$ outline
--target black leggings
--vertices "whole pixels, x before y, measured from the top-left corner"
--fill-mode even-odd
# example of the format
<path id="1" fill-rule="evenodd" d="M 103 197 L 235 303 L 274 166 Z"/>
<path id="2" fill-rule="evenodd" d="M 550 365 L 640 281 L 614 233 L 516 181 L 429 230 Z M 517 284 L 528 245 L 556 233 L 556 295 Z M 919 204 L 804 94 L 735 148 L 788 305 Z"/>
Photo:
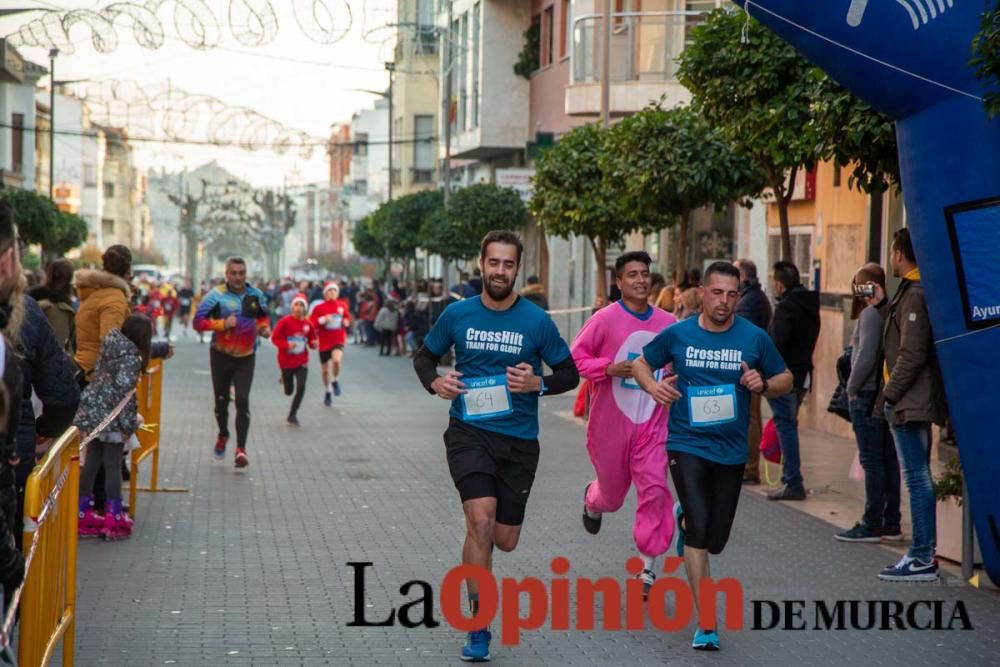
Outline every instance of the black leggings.
<path id="1" fill-rule="evenodd" d="M 210 350 L 210 363 L 215 401 L 215 412 L 220 436 L 229 437 L 228 420 L 228 410 L 230 399 L 230 386 L 235 388 L 237 446 L 245 449 L 250 422 L 249 395 L 253 379 L 255 364 L 255 354 L 244 357 L 236 357 L 214 350 Z"/>
<path id="2" fill-rule="evenodd" d="M 287 396 L 294 394 L 289 415 L 292 416 L 296 415 L 304 396 L 308 370 L 308 366 L 300 366 L 300 367 L 281 370 L 284 391 Z"/>
<path id="3" fill-rule="evenodd" d="M 391 355 L 392 351 L 392 340 L 395 335 L 395 332 L 390 330 L 378 330 L 377 334 L 380 346 L 379 355 Z"/>
<path id="4" fill-rule="evenodd" d="M 705 550 L 714 555 L 721 553 L 727 543 L 739 500 L 745 464 L 719 464 L 689 453 L 668 450 L 669 469 L 684 515 L 684 545 Z"/>

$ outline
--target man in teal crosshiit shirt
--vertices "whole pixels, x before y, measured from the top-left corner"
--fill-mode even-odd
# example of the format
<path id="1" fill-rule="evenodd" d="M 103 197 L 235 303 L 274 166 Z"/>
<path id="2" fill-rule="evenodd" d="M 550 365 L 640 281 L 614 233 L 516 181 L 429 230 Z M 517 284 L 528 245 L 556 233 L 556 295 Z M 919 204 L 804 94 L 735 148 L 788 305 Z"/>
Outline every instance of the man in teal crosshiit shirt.
<path id="1" fill-rule="evenodd" d="M 644 347 L 642 355 L 632 366 L 636 381 L 654 400 L 670 409 L 667 442 L 669 467 L 679 501 L 676 507 L 678 550 L 683 556 L 690 586 L 697 598 L 700 580 L 710 575 L 708 554 L 720 554 L 725 546 L 736 511 L 747 455 L 747 438 L 751 392 L 774 398 L 788 392 L 793 378 L 766 332 L 734 314 L 739 297 L 740 276 L 737 268 L 727 262 L 715 262 L 706 271 L 701 289 L 702 314 L 668 327 Z M 691 647 L 699 650 L 717 650 L 720 645 L 715 627 L 698 627 Z M 674 374 L 657 383 L 653 371 L 671 363 Z"/>
<path id="2" fill-rule="evenodd" d="M 514 232 L 492 231 L 481 242 L 480 266 L 485 281 L 483 294 L 451 304 L 438 319 L 415 358 L 414 367 L 426 390 L 451 402 L 449 427 L 444 435 L 448 465 L 463 504 L 467 530 L 461 562 L 491 568 L 493 545 L 506 552 L 512 551 L 518 543 L 527 502 L 539 459 L 537 406 L 539 396 L 566 392 L 576 387 L 579 377 L 569 349 L 546 312 L 513 291 L 523 252 L 522 242 Z M 490 632 L 485 628 L 470 633 L 460 658 L 467 661 L 489 661 Z M 440 377 L 436 369 L 439 359 L 454 346 L 456 368 Z M 466 581 L 471 611 L 478 612 L 478 593 L 473 580 Z M 553 369 L 552 375 L 541 376 L 543 362 Z"/>

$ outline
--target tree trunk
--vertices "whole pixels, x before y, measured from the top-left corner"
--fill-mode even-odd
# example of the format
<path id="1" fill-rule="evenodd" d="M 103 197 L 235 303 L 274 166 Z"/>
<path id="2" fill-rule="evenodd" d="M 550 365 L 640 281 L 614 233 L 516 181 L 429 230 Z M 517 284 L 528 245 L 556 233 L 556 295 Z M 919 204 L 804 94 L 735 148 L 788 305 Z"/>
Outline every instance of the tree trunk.
<path id="1" fill-rule="evenodd" d="M 192 281 L 192 285 L 196 287 L 199 283 L 198 266 L 198 244 L 197 239 L 192 232 L 184 235 L 186 247 L 187 267 L 188 278 Z"/>
<path id="2" fill-rule="evenodd" d="M 596 299 L 600 299 L 601 304 L 605 304 L 609 295 L 607 282 L 606 271 L 607 244 L 605 238 L 599 237 L 595 240 L 591 240 L 592 248 L 594 252 L 596 266 L 595 267 Z"/>
<path id="3" fill-rule="evenodd" d="M 681 213 L 678 231 L 678 239 L 676 251 L 675 285 L 679 286 L 687 283 L 687 275 L 686 262 L 689 242 L 688 237 L 688 230 L 690 222 L 690 210 L 685 210 Z"/>
<path id="4" fill-rule="evenodd" d="M 780 228 L 781 244 L 781 259 L 789 262 L 793 261 L 791 253 L 790 232 L 788 217 L 788 202 L 782 197 L 778 197 L 778 207 Z"/>

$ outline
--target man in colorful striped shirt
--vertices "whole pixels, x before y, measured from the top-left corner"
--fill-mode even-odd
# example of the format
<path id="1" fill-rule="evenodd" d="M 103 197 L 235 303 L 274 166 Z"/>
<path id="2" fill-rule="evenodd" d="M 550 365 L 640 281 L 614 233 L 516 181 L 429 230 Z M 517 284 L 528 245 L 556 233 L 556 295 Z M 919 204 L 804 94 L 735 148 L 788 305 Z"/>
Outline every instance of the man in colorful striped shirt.
<path id="1" fill-rule="evenodd" d="M 258 337 L 270 337 L 269 317 L 263 293 L 247 283 L 247 269 L 245 261 L 238 257 L 230 257 L 225 264 L 225 283 L 210 290 L 199 305 L 194 320 L 195 331 L 212 333 L 210 363 L 215 401 L 215 411 L 219 432 L 214 450 L 215 458 L 222 460 L 229 437 L 228 414 L 231 386 L 235 391 L 237 446 L 234 465 L 239 469 L 247 466 L 246 444 L 250 421 L 249 394 L 253 379 Z"/>

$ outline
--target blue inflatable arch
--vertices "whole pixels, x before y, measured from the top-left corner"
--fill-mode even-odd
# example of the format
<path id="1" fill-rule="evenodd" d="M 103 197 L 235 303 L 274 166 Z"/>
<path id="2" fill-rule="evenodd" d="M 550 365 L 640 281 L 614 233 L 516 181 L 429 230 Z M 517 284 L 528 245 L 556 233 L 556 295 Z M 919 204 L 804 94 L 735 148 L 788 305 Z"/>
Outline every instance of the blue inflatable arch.
<path id="1" fill-rule="evenodd" d="M 985 4 L 980 0 L 733 0 L 868 104 L 896 119 L 904 202 L 925 290 L 951 416 L 968 487 L 968 497 L 987 572 L 994 582 L 1000 583 L 1000 118 L 991 123 L 982 104 L 983 87 L 970 64 L 970 46 Z"/>

